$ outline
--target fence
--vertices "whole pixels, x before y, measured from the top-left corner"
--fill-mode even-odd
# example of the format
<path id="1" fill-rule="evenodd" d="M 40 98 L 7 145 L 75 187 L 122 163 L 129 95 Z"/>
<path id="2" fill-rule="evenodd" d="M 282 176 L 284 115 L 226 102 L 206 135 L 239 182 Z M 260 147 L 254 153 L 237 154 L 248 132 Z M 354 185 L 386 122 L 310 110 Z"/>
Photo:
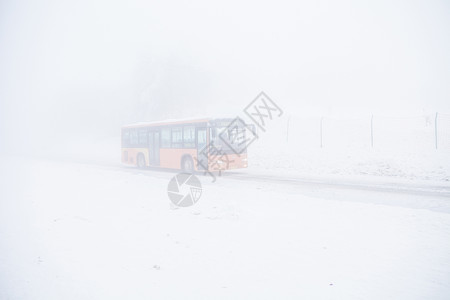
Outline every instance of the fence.
<path id="1" fill-rule="evenodd" d="M 345 118 L 317 117 L 301 117 L 287 116 L 284 125 L 285 129 L 278 128 L 277 132 L 285 132 L 284 139 L 288 146 L 322 148 L 367 148 L 409 151 L 437 149 L 450 151 L 450 114 L 439 113 L 417 116 L 391 116 L 371 115 L 365 117 Z"/>

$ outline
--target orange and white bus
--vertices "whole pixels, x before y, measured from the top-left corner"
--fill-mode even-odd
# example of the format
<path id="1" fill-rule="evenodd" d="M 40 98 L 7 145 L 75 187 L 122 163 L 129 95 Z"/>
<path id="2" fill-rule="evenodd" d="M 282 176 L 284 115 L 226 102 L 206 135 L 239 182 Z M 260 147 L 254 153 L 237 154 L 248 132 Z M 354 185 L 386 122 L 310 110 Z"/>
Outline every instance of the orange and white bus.
<path id="1" fill-rule="evenodd" d="M 196 119 L 194 120 L 179 120 L 131 124 L 122 127 L 122 163 L 136 166 L 140 168 L 149 167 L 157 167 L 184 170 L 188 172 L 197 171 L 220 171 L 230 169 L 247 168 L 247 152 L 242 139 L 245 135 L 245 127 L 228 127 L 234 119 Z"/>

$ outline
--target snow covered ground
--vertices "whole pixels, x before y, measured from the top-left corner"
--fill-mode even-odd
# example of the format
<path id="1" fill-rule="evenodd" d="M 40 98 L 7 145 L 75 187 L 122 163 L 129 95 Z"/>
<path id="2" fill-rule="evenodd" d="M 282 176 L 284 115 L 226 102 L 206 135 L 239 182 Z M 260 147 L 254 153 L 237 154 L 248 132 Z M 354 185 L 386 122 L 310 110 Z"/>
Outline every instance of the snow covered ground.
<path id="1" fill-rule="evenodd" d="M 200 177 L 204 191 L 199 202 L 190 208 L 174 209 L 169 203 L 166 189 L 173 172 L 149 170 L 141 171 L 126 167 L 18 157 L 4 157 L 2 161 L 0 209 L 0 299 L 333 299 L 449 299 L 450 292 L 450 199 L 438 193 L 425 195 L 410 193 L 365 190 L 323 185 L 267 180 L 244 180 L 235 175 L 223 176 L 212 184 L 209 177 Z"/>
<path id="2" fill-rule="evenodd" d="M 229 1 L 225 5 L 208 1 L 3 1 L 0 8 L 0 300 L 199 299 L 450 299 L 450 5 L 449 1 Z M 258 139 L 248 147 L 248 168 L 227 171 L 213 183 L 210 177 L 198 175 L 203 185 L 202 197 L 192 207 L 176 208 L 169 200 L 167 186 L 177 171 L 142 169 L 121 165 L 120 127 L 130 124 L 198 118 L 241 118 L 257 129 Z M 187 129 L 173 135 L 174 147 L 179 145 Z M 227 135 L 235 142 L 240 142 L 239 130 Z"/>
<path id="3" fill-rule="evenodd" d="M 367 127 L 351 125 L 352 131 L 345 131 L 345 126 L 333 124 L 327 127 L 328 135 L 322 148 L 317 143 L 317 129 L 311 119 L 301 127 L 301 119 L 291 119 L 291 133 L 285 136 L 286 120 L 276 122 L 249 147 L 249 168 L 227 172 L 214 183 L 209 176 L 199 176 L 203 186 L 202 198 L 192 207 L 175 209 L 167 196 L 167 185 L 176 172 L 165 170 L 140 170 L 120 164 L 120 139 L 116 137 L 102 139 L 61 141 L 58 146 L 34 152 L 34 158 L 8 154 L 1 158 L 0 225 L 0 299 L 295 299 L 449 299 L 450 293 L 450 152 L 447 148 L 433 149 L 430 127 L 420 127 L 398 144 L 392 144 L 396 132 L 384 145 L 378 140 L 374 149 L 367 143 Z"/>

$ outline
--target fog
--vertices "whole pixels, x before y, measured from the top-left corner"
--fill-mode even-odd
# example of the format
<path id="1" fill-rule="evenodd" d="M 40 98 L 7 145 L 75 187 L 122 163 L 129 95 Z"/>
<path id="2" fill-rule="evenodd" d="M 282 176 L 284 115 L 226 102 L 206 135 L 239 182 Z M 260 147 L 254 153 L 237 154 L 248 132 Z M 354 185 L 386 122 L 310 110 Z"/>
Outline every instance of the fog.
<path id="1" fill-rule="evenodd" d="M 405 0 L 229 1 L 116 1 L 0 0 L 0 261 L 0 299 L 45 300 L 116 299 L 450 299 L 450 2 Z M 213 120 L 167 123 L 157 122 L 166 119 L 192 119 L 200 117 Z M 247 125 L 234 117 L 246 117 Z M 138 123 L 156 121 L 156 126 Z"/>
<path id="2" fill-rule="evenodd" d="M 50 145 L 69 138 L 118 136 L 121 125 L 132 122 L 199 116 L 236 116 L 260 91 L 264 91 L 288 112 L 294 114 L 333 115 L 372 113 L 418 113 L 450 110 L 450 5 L 445 1 L 245 1 L 212 2 L 208 1 L 73 1 L 2 1 L 0 8 L 0 80 L 2 148 L 16 151 L 24 146 Z"/>

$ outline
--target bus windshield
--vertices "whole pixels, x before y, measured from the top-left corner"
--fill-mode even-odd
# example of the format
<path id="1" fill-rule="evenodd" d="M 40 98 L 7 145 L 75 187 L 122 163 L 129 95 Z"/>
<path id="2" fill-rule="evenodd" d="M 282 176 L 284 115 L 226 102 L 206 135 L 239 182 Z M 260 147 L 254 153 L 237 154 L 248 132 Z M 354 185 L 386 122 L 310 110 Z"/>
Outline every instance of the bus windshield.
<path id="1" fill-rule="evenodd" d="M 223 154 L 236 153 L 242 153 L 246 151 L 245 134 L 245 128 L 241 127 L 234 127 L 216 126 L 211 128 L 211 137 L 212 145 L 217 149 L 211 149 L 212 151 L 216 150 L 220 150 Z"/>

